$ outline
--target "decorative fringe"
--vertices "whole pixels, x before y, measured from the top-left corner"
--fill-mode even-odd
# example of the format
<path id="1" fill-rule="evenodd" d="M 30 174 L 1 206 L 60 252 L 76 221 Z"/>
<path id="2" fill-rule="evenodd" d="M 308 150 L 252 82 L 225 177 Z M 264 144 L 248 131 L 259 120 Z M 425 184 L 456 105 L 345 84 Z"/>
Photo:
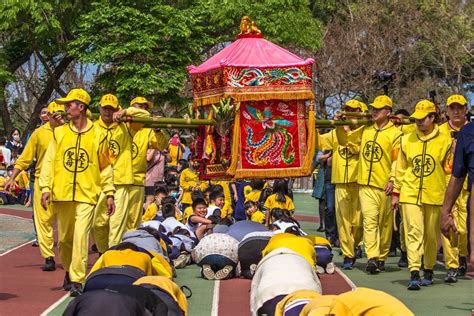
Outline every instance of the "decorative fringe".
<path id="1" fill-rule="evenodd" d="M 238 165 L 238 161 L 240 156 L 240 108 L 236 111 L 235 115 L 233 133 L 232 145 L 231 150 L 231 162 L 229 167 L 226 173 L 229 175 L 234 176 Z"/>
<path id="2" fill-rule="evenodd" d="M 318 133 L 316 132 L 315 119 L 315 111 L 310 110 L 308 114 L 307 135 L 307 152 L 301 168 L 303 174 L 308 175 L 312 173 L 312 164 L 316 149 L 317 139 Z"/>
<path id="3" fill-rule="evenodd" d="M 194 106 L 197 107 L 209 105 L 218 103 L 220 99 L 229 97 L 233 98 L 235 102 L 250 101 L 258 101 L 279 99 L 284 100 L 303 100 L 314 99 L 314 93 L 309 89 L 306 89 L 298 91 L 263 91 L 241 92 L 234 92 L 230 91 L 216 94 L 212 95 L 199 97 L 195 96 L 194 101 Z"/>

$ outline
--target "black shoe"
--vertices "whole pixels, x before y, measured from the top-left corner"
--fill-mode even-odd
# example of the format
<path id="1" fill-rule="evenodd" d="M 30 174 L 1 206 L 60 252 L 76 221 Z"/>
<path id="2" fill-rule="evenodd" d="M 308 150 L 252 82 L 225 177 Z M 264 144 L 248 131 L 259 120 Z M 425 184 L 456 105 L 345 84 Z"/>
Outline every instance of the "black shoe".
<path id="1" fill-rule="evenodd" d="M 63 288 L 66 292 L 67 291 L 71 290 L 71 283 L 72 285 L 69 275 L 68 271 L 67 273 L 66 271 L 63 283 Z"/>
<path id="2" fill-rule="evenodd" d="M 420 278 L 419 271 L 412 271 L 411 274 L 410 281 L 407 288 L 409 290 L 419 290 L 421 289 L 420 282 Z"/>
<path id="3" fill-rule="evenodd" d="M 385 271 L 385 262 L 380 260 L 378 260 L 377 263 L 378 269 L 381 271 Z"/>
<path id="4" fill-rule="evenodd" d="M 363 257 L 363 253 L 362 248 L 361 246 L 357 246 L 355 251 L 356 257 L 357 259 L 361 259 Z"/>
<path id="5" fill-rule="evenodd" d="M 322 226 L 321 224 L 317 230 L 319 232 L 325 232 L 325 229 L 323 225 Z"/>
<path id="6" fill-rule="evenodd" d="M 371 274 L 378 274 L 380 271 L 377 262 L 378 261 L 374 258 L 372 258 L 368 260 L 366 267 L 366 271 L 370 273 Z"/>
<path id="7" fill-rule="evenodd" d="M 398 263 L 398 267 L 403 268 L 409 267 L 408 266 L 408 264 L 407 253 L 403 251 L 401 251 L 401 255 L 399 260 Z"/>
<path id="8" fill-rule="evenodd" d="M 447 275 L 444 280 L 447 283 L 456 283 L 457 281 L 458 270 L 456 269 L 448 269 Z"/>
<path id="9" fill-rule="evenodd" d="M 388 257 L 396 257 L 397 256 L 397 252 L 395 248 L 394 250 L 391 250 L 388 255 Z"/>
<path id="10" fill-rule="evenodd" d="M 45 263 L 43 267 L 42 268 L 43 271 L 54 271 L 56 270 L 55 266 L 55 262 L 53 257 L 49 257 L 45 259 Z"/>
<path id="11" fill-rule="evenodd" d="M 32 243 L 31 246 L 34 247 L 39 247 L 39 244 L 36 238 Z"/>
<path id="12" fill-rule="evenodd" d="M 459 261 L 458 276 L 465 276 L 465 275 L 467 271 L 467 261 L 466 257 L 459 257 Z"/>
<path id="13" fill-rule="evenodd" d="M 71 282 L 70 296 L 72 297 L 76 297 L 82 294 L 83 290 L 82 285 L 81 283 L 73 282 Z"/>
<path id="14" fill-rule="evenodd" d="M 352 270 L 353 264 L 353 263 L 355 260 L 354 258 L 344 257 L 342 269 L 343 267 L 343 270 Z"/>
<path id="15" fill-rule="evenodd" d="M 424 286 L 428 286 L 433 284 L 433 277 L 434 273 L 433 270 L 427 269 L 425 269 L 424 272 L 423 278 L 421 281 L 421 285 Z"/>

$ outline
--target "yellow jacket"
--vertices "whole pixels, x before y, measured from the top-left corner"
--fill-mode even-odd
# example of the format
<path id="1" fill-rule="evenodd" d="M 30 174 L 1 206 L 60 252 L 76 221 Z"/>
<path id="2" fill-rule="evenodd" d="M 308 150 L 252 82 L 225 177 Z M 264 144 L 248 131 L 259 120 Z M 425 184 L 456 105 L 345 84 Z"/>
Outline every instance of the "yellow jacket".
<path id="1" fill-rule="evenodd" d="M 205 184 L 200 184 L 198 173 L 192 171 L 188 168 L 182 170 L 179 179 L 179 184 L 183 191 L 182 201 L 180 202 L 187 204 L 192 204 L 192 197 L 191 199 L 192 188 L 193 188 L 199 185 L 200 187 Z"/>
<path id="2" fill-rule="evenodd" d="M 28 175 L 26 171 L 21 171 L 15 179 L 20 189 L 29 189 L 29 179 Z"/>
<path id="3" fill-rule="evenodd" d="M 424 135 L 417 131 L 403 136 L 401 142 L 401 152 L 397 160 L 395 176 L 395 192 L 400 192 L 400 203 L 406 203 L 419 205 L 423 204 L 438 205 L 442 205 L 446 188 L 445 174 L 450 172 L 449 166 L 451 154 L 451 137 L 439 132 L 439 126 L 435 125 L 434 130 L 428 135 Z"/>
<path id="4" fill-rule="evenodd" d="M 402 132 L 405 135 L 413 132 L 416 131 L 416 124 L 409 124 L 405 125 L 400 125 L 399 128 Z"/>
<path id="5" fill-rule="evenodd" d="M 275 208 L 278 208 L 290 211 L 293 211 L 295 208 L 294 204 L 292 200 L 289 196 L 285 195 L 286 202 L 280 202 L 276 200 L 277 198 L 277 194 L 271 194 L 267 199 L 264 204 L 264 208 L 270 211 Z"/>
<path id="6" fill-rule="evenodd" d="M 456 127 L 448 123 L 450 122 L 446 122 L 442 124 L 439 127 L 440 132 L 447 135 L 447 136 L 451 137 L 452 141 L 452 151 L 453 153 L 456 145 L 455 138 L 453 132 L 455 132 L 455 133 L 460 131 L 460 129 Z M 446 175 L 446 184 L 447 186 L 449 182 L 451 177 L 452 169 L 452 165 L 450 165 L 450 170 L 449 174 Z M 464 190 L 468 190 L 468 178 L 466 177 L 463 187 Z"/>
<path id="7" fill-rule="evenodd" d="M 114 266 L 122 266 L 126 265 L 135 267 L 143 271 L 147 275 L 158 275 L 172 279 L 172 268 L 166 260 L 158 254 L 152 251 L 148 251 L 153 257 L 143 252 L 131 250 L 132 249 L 126 249 L 122 250 L 108 250 L 101 256 L 99 258 L 91 269 L 90 274 L 91 274 L 97 270 L 102 268 Z"/>
<path id="8" fill-rule="evenodd" d="M 154 285 L 162 289 L 168 293 L 178 304 L 181 309 L 186 316 L 188 313 L 187 302 L 186 297 L 178 285 L 169 279 L 158 276 L 147 276 L 139 279 L 133 283 L 134 285 L 149 284 Z"/>
<path id="9" fill-rule="evenodd" d="M 114 184 L 119 185 L 130 185 L 134 183 L 132 165 L 130 162 L 132 158 L 132 138 L 128 126 L 124 123 L 113 123 L 109 126 L 106 125 L 100 117 L 94 124 L 96 127 L 107 139 L 109 147 L 114 156 L 114 161 L 112 167 L 113 168 Z"/>
<path id="10" fill-rule="evenodd" d="M 262 251 L 262 257 L 268 254 L 272 251 L 278 248 L 287 248 L 296 252 L 305 258 L 312 267 L 315 267 L 315 263 L 316 257 L 314 248 L 314 244 L 307 238 L 298 236 L 288 233 L 280 233 L 271 237 L 268 244 Z"/>
<path id="11" fill-rule="evenodd" d="M 145 212 L 142 216 L 142 222 L 144 222 L 152 220 L 156 217 L 158 210 L 158 206 L 155 204 L 157 203 L 153 203 L 149 204 Z"/>
<path id="12" fill-rule="evenodd" d="M 221 211 L 221 218 L 224 218 L 228 216 L 231 216 L 233 211 L 232 204 L 231 190 L 230 189 L 231 182 L 227 180 L 211 180 L 211 185 L 220 185 L 224 188 L 223 189 L 225 204 L 222 208 Z"/>
<path id="13" fill-rule="evenodd" d="M 366 185 L 378 188 L 383 189 L 389 180 L 393 180 L 395 162 L 398 156 L 400 139 L 402 133 L 392 122 L 388 122 L 382 129 L 378 129 L 375 124 L 363 128 L 355 131 L 349 136 L 344 135 L 342 128 L 337 128 L 336 131 L 338 140 L 341 145 L 348 146 L 352 153 L 359 152 L 359 160 L 357 172 L 357 183 L 361 185 Z"/>
<path id="14" fill-rule="evenodd" d="M 103 135 L 91 121 L 87 120 L 86 128 L 79 134 L 72 123 L 66 124 L 54 129 L 54 138 L 51 142 L 46 153 L 40 175 L 39 182 L 40 188 L 42 192 L 52 192 L 52 201 L 72 201 L 92 204 L 96 204 L 100 193 L 103 192 L 107 195 L 114 193 L 113 176 L 111 164 L 113 161 L 113 156 L 110 152 L 108 147 L 107 140 Z"/>
<path id="15" fill-rule="evenodd" d="M 27 170 L 32 161 L 36 159 L 35 172 L 35 177 L 39 177 L 45 154 L 48 148 L 49 144 L 53 138 L 53 131 L 49 122 L 36 129 L 31 135 L 22 153 L 18 159 L 15 164 L 15 168 L 21 170 Z"/>
<path id="16" fill-rule="evenodd" d="M 177 146 L 178 145 L 174 145 L 170 144 L 168 146 L 169 157 L 170 155 L 171 161 L 167 163 L 172 166 L 177 166 L 177 161 L 181 159 L 182 159 L 183 153 L 183 147 L 185 147 L 181 144 Z"/>
<path id="17" fill-rule="evenodd" d="M 252 191 L 245 195 L 245 202 L 250 201 L 257 203 L 260 199 L 261 195 L 261 191 L 259 190 L 252 190 Z"/>
<path id="18" fill-rule="evenodd" d="M 357 169 L 359 161 L 358 146 L 352 146 L 352 148 L 347 144 L 344 146 L 339 144 L 335 129 L 330 132 L 322 135 L 320 137 L 321 150 L 331 150 L 333 153 L 332 158 L 331 179 L 332 183 L 336 184 L 353 183 L 357 182 Z M 350 139 L 352 134 L 356 135 L 360 135 L 362 130 L 365 127 L 361 127 L 352 131 L 348 132 L 341 130 L 340 133 L 345 132 Z"/>
<path id="19" fill-rule="evenodd" d="M 166 146 L 166 138 L 162 132 L 156 134 L 151 128 L 143 128 L 136 132 L 130 129 L 133 136 L 132 151 L 132 163 L 134 179 L 134 185 L 143 186 L 145 181 L 145 176 L 147 168 L 146 153 L 148 149 L 154 149 L 163 150 Z"/>
<path id="20" fill-rule="evenodd" d="M 263 224 L 265 223 L 265 214 L 259 210 L 257 210 L 250 216 L 250 220 L 256 222 Z"/>

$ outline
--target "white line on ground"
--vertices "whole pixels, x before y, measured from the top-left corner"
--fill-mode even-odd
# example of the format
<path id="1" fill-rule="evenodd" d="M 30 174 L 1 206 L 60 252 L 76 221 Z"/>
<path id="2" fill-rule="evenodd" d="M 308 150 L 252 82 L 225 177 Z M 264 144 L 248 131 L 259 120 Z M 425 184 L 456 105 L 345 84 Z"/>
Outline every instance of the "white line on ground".
<path id="1" fill-rule="evenodd" d="M 43 312 L 39 315 L 42 316 L 46 316 L 54 309 L 59 305 L 66 299 L 69 297 L 69 293 L 66 294 L 54 303 Z"/>
<path id="2" fill-rule="evenodd" d="M 342 272 L 337 266 L 335 269 L 336 273 L 338 273 L 346 282 L 352 289 L 353 290 L 357 289 L 356 288 L 356 286 L 349 277 Z"/>
<path id="3" fill-rule="evenodd" d="M 32 243 L 33 240 L 29 240 L 31 241 L 28 241 L 20 245 L 8 250 L 5 252 L 1 254 L 0 253 L 0 257 L 5 255 L 13 251 L 18 249 L 31 243 Z"/>
<path id="4" fill-rule="evenodd" d="M 220 280 L 215 280 L 214 282 L 213 299 L 211 312 L 211 316 L 218 316 L 219 302 L 219 294 L 220 284 Z"/>

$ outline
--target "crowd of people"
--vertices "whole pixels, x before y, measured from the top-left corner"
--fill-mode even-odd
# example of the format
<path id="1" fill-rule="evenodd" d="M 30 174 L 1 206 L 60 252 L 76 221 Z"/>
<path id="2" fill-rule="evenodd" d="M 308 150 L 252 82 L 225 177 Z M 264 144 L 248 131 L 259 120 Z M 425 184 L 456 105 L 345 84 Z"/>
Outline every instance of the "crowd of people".
<path id="1" fill-rule="evenodd" d="M 16 129 L 2 148 L 4 179 L 0 182 L 4 203 L 12 203 L 10 196 L 19 198 L 21 189 L 33 205 L 35 229 L 40 252 L 45 261 L 43 271 L 56 270 L 53 230 L 57 222 L 59 255 L 65 274 L 63 288 L 76 298 L 68 307 L 66 315 L 97 314 L 104 310 L 103 300 L 111 301 L 118 315 L 157 313 L 167 310 L 170 315 L 187 315 L 186 289 L 173 282 L 178 270 L 190 264 L 198 264 L 203 279 L 220 280 L 238 277 L 252 279 L 251 312 L 256 315 L 288 315 L 305 311 L 304 315 L 356 309 L 367 315 L 396 312 L 398 316 L 412 314 L 402 303 L 385 293 L 362 288 L 355 291 L 369 293 L 372 299 L 355 303 L 353 294 L 323 297 L 317 273 L 334 273 L 332 247 L 340 248 L 344 258 L 342 268 L 350 270 L 365 251 L 367 257 L 366 272 L 375 275 L 385 270 L 385 261 L 398 245 L 401 250 L 400 267 L 408 267 L 410 274 L 408 290 L 416 290 L 432 284 L 438 246 L 442 246 L 447 272 L 445 282 L 456 282 L 458 276 L 466 273 L 468 250 L 467 223 L 468 184 L 464 179 L 471 170 L 467 161 L 469 154 L 469 136 L 462 137 L 466 122 L 467 100 L 461 95 L 452 95 L 446 102 L 449 121 L 438 125 L 438 109 L 430 100 L 419 101 L 412 116 L 417 123 L 406 125 L 392 114 L 392 101 L 387 95 L 378 96 L 370 106 L 374 124 L 369 126 L 342 126 L 319 136 L 314 166 L 319 168 L 313 196 L 320 199 L 321 231 L 325 232 L 326 238 L 305 233 L 296 219 L 290 180 L 200 180 L 187 139 L 174 132 L 168 138 L 163 131 L 124 121 L 125 117 L 148 118 L 152 103 L 143 97 L 134 98 L 124 110 L 115 95 L 107 94 L 100 99 L 100 117 L 93 122 L 88 113 L 91 97 L 84 89 L 72 89 L 65 98 L 56 99 L 41 111 L 42 125 L 31 134 L 24 147 L 20 140 L 20 132 Z M 367 105 L 357 100 L 351 100 L 344 104 L 345 114 L 368 111 Z M 99 257 L 89 273 L 87 269 L 90 238 Z M 281 278 L 275 279 L 275 271 L 281 271 Z M 440 216 L 444 235 L 440 234 Z M 346 119 L 338 114 L 336 120 Z"/>

